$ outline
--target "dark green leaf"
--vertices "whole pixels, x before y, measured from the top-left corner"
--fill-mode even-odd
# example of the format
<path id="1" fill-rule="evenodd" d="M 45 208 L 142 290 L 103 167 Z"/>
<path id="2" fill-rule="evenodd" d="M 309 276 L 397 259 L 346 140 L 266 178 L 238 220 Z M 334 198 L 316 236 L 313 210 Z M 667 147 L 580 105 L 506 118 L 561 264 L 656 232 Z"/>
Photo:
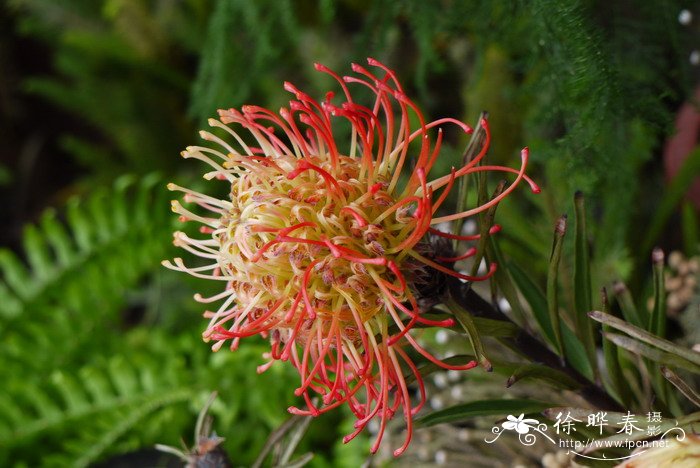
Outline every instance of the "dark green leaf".
<path id="1" fill-rule="evenodd" d="M 535 282 L 531 278 L 529 274 L 515 263 L 509 262 L 506 266 L 510 272 L 521 293 L 529 305 L 536 322 L 539 327 L 542 334 L 548 343 L 556 347 L 556 341 L 551 322 L 548 315 L 548 309 L 546 296 Z"/>
<path id="2" fill-rule="evenodd" d="M 510 387 L 516 383 L 524 379 L 543 380 L 552 385 L 558 388 L 572 390 L 580 387 L 580 384 L 564 373 L 543 365 L 534 363 L 532 364 L 526 364 L 519 366 L 508 379 L 506 386 Z"/>
<path id="3" fill-rule="evenodd" d="M 618 351 L 618 349 L 610 340 L 602 340 L 602 345 L 606 371 L 609 378 L 605 383 L 610 393 L 617 396 L 617 400 L 621 402 L 625 396 L 631 399 L 633 394 L 622 372 L 620 364 L 623 357 Z M 607 291 L 603 287 L 602 294 L 602 302 L 604 311 L 607 313 L 609 309 L 609 305 Z M 603 323 L 602 327 L 603 331 L 610 332 L 611 328 Z"/>
<path id="4" fill-rule="evenodd" d="M 559 313 L 558 290 L 558 270 L 561 254 L 564 236 L 566 232 L 566 215 L 562 215 L 557 222 L 555 229 L 553 243 L 552 251 L 549 262 L 549 267 L 547 279 L 547 302 L 549 318 L 554 334 L 557 351 L 560 356 L 564 356 L 565 349 L 562 340 L 562 334 Z"/>
<path id="5" fill-rule="evenodd" d="M 586 227 L 586 216 L 584 200 L 582 193 L 577 191 L 574 199 L 576 224 L 575 231 L 574 281 L 574 296 L 575 308 L 574 321 L 577 335 L 584 345 L 591 366 L 594 370 L 594 374 L 598 375 L 595 340 L 593 334 L 593 323 L 587 315 L 592 309 L 592 298 L 589 255 L 588 246 L 588 237 Z"/>
<path id="6" fill-rule="evenodd" d="M 652 312 L 647 325 L 647 330 L 653 334 L 661 337 L 665 337 L 666 319 L 666 303 L 665 299 L 666 293 L 664 282 L 664 252 L 660 249 L 655 249 L 652 253 L 654 291 L 654 299 Z"/>
<path id="7" fill-rule="evenodd" d="M 457 319 L 460 324 L 466 333 L 472 346 L 475 355 L 481 367 L 488 371 L 491 371 L 492 366 L 487 357 L 479 334 L 474 323 L 473 318 L 469 312 L 464 309 L 450 296 L 445 299 L 445 304 Z"/>
<path id="8" fill-rule="evenodd" d="M 454 406 L 438 411 L 429 414 L 420 418 L 415 421 L 416 425 L 420 427 L 425 427 L 445 423 L 457 423 L 464 422 L 476 417 L 485 416 L 503 416 L 513 414 L 530 413 L 539 412 L 547 408 L 552 406 L 552 404 L 530 399 L 492 399 L 490 400 L 480 400 Z"/>

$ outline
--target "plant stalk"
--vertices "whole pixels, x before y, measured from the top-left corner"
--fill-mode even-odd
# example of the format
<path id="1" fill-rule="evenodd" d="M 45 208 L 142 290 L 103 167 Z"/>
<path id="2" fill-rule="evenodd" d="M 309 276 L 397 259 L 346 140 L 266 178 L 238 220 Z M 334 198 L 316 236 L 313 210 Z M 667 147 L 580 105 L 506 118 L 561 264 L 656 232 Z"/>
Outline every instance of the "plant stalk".
<path id="1" fill-rule="evenodd" d="M 447 282 L 447 294 L 461 307 L 476 317 L 482 317 L 511 323 L 519 329 L 513 337 L 499 339 L 505 345 L 533 361 L 557 370 L 567 375 L 581 386 L 579 392 L 582 397 L 598 409 L 613 411 L 626 411 L 617 401 L 604 390 L 596 385 L 569 365 L 537 339 L 515 324 L 509 318 L 472 290 L 469 283 L 463 283 L 456 278 L 448 277 Z"/>

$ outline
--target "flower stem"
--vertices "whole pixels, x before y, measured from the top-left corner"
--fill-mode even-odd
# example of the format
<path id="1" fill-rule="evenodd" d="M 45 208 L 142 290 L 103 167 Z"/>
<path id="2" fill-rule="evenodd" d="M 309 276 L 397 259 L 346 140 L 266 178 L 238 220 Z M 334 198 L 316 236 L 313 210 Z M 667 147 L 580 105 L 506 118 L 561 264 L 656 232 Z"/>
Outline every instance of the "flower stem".
<path id="1" fill-rule="evenodd" d="M 575 369 L 565 360 L 561 360 L 559 356 L 547 348 L 544 344 L 513 322 L 506 315 L 499 311 L 470 288 L 470 283 L 464 283 L 452 277 L 447 277 L 446 301 L 453 301 L 473 316 L 480 317 L 511 323 L 519 329 L 513 337 L 501 338 L 501 342 L 510 348 L 534 362 L 540 363 L 567 375 L 580 385 L 579 394 L 587 401 L 598 409 L 614 411 L 620 411 L 624 410 L 617 401 L 604 390 L 589 380 Z"/>

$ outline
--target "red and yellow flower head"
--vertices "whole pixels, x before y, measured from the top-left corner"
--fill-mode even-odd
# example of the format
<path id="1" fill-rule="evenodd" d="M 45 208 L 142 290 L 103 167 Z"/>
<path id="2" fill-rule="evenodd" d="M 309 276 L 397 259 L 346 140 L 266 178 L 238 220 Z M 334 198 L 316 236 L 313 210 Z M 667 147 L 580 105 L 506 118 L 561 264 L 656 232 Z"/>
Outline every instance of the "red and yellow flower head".
<path id="1" fill-rule="evenodd" d="M 173 209 L 184 220 L 200 221 L 205 239 L 196 239 L 176 231 L 174 244 L 208 261 L 207 265 L 189 268 L 178 258 L 164 264 L 170 268 L 224 282 L 224 291 L 212 297 L 194 296 L 200 303 L 221 303 L 204 314 L 210 322 L 203 336 L 217 351 L 228 339 L 233 350 L 242 338 L 255 335 L 268 337 L 272 346 L 261 372 L 278 360 L 291 362 L 301 375 L 296 394 L 304 398 L 306 409 L 290 408 L 291 413 L 315 416 L 345 403 L 356 416 L 355 431 L 344 439 L 349 441 L 376 417 L 380 427 L 371 451 L 377 451 L 388 420 L 401 411 L 408 427 L 405 444 L 394 452 L 397 456 L 409 446 L 413 417 L 426 401 L 422 378 L 406 347 L 444 368 L 466 370 L 475 366 L 475 361 L 453 366 L 439 361 L 418 344 L 409 331 L 417 324 L 452 326 L 452 320 L 436 322 L 422 317 L 416 295 L 416 285 L 432 270 L 472 281 L 485 279 L 493 273 L 495 264 L 483 278 L 460 274 L 442 264 L 459 258 L 439 258 L 433 254 L 427 236 L 457 237 L 430 227 L 438 223 L 472 216 L 501 201 L 524 178 L 536 192 L 538 188 L 524 174 L 529 152 L 524 148 L 519 170 L 480 164 L 488 148 L 490 137 L 486 120 L 480 122 L 487 136 L 479 153 L 464 166 L 429 182 L 429 174 L 440 153 L 443 125 L 452 124 L 469 134 L 473 129 L 450 117 L 427 123 L 417 106 L 407 97 L 393 71 L 374 59 L 368 59 L 370 69 L 353 63 L 354 76 L 341 77 L 321 64 L 315 68 L 334 77 L 343 93 L 339 97 L 330 91 L 320 103 L 287 82 L 284 86 L 295 98 L 277 113 L 255 106 L 219 111 L 219 120 L 210 119 L 210 125 L 226 131 L 226 140 L 204 131 L 201 137 L 219 147 L 188 147 L 182 157 L 198 159 L 211 166 L 203 178 L 223 180 L 230 186 L 230 196 L 225 201 L 169 183 L 169 189 L 183 192 L 186 204 L 199 206 L 193 212 L 173 200 Z M 460 213 L 434 217 L 458 178 L 480 171 L 503 171 L 517 174 L 513 183 L 490 202 Z M 368 107 L 353 100 L 350 86 L 366 87 L 374 97 Z M 347 143 L 336 140 L 340 120 L 349 123 L 351 134 Z M 413 373 L 421 396 L 413 403 L 405 379 Z M 413 129 L 408 115 L 412 114 L 419 124 Z M 313 403 L 312 395 L 321 395 L 320 404 Z M 475 252 L 471 248 L 461 259 Z"/>

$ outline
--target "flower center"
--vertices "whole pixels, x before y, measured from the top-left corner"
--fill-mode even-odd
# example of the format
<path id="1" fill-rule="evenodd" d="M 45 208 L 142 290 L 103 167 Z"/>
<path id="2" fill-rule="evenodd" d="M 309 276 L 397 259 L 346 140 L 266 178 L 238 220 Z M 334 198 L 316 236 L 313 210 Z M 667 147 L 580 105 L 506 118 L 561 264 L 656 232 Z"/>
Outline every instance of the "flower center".
<path id="1" fill-rule="evenodd" d="M 294 157 L 280 157 L 230 162 L 231 166 L 246 165 L 231 186 L 232 209 L 221 219 L 222 229 L 217 231 L 221 249 L 220 267 L 230 275 L 241 279 L 230 282 L 240 309 L 250 308 L 253 319 L 257 310 L 269 310 L 280 300 L 284 301 L 266 320 L 275 322 L 274 328 L 284 330 L 295 326 L 304 306 L 310 304 L 318 319 L 331 321 L 335 316 L 344 339 L 356 341 L 356 315 L 363 324 L 384 309 L 384 293 L 376 281 L 398 279 L 388 264 L 399 253 L 390 251 L 391 245 L 398 245 L 415 227 L 416 221 L 410 214 L 411 204 L 399 206 L 386 190 L 387 182 L 379 180 L 369 188 L 366 176 L 355 158 L 340 157 L 337 169 L 331 174 L 330 162 L 321 160 L 305 160 L 301 163 Z M 304 291 L 304 304 L 299 305 L 299 299 Z M 393 296 L 403 301 L 405 295 Z"/>

